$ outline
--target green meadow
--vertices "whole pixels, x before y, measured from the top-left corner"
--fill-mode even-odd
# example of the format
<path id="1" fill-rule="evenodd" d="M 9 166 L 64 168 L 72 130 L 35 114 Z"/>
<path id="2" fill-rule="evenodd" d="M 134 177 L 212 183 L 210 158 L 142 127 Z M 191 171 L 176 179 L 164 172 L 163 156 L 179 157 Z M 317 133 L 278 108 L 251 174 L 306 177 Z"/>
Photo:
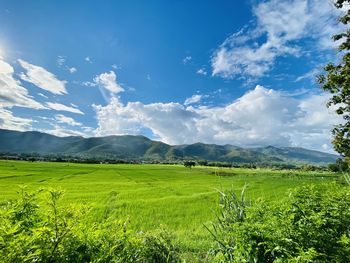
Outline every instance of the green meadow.
<path id="1" fill-rule="evenodd" d="M 28 191 L 51 188 L 64 190 L 63 203 L 76 203 L 88 205 L 92 208 L 86 220 L 100 222 L 110 217 L 121 219 L 129 222 L 129 227 L 137 231 L 148 231 L 156 229 L 162 226 L 174 234 L 176 241 L 185 253 L 189 255 L 203 255 L 209 249 L 213 242 L 211 237 L 204 225 L 210 226 L 215 219 L 215 214 L 219 206 L 219 191 L 234 190 L 238 193 L 247 184 L 246 196 L 253 201 L 260 198 L 270 201 L 279 200 L 287 197 L 290 190 L 299 186 L 307 184 L 317 184 L 334 181 L 339 178 L 334 174 L 324 172 L 278 171 L 262 169 L 217 168 L 199 167 L 187 168 L 177 165 L 128 165 L 53 163 L 34 163 L 10 161 L 0 161 L 0 201 L 17 198 L 20 186 L 26 186 Z"/>

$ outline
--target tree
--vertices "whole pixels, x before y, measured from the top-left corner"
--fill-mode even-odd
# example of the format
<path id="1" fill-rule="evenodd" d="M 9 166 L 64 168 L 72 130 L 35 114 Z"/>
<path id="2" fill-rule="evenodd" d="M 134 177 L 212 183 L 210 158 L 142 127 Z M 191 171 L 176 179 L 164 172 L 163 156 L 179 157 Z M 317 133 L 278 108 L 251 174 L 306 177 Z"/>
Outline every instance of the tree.
<path id="1" fill-rule="evenodd" d="M 196 165 L 197 164 L 193 161 L 185 161 L 184 164 L 184 166 L 188 168 L 193 168 L 191 167 Z"/>
<path id="2" fill-rule="evenodd" d="M 324 90 L 329 92 L 333 95 L 327 104 L 328 107 L 332 106 L 336 106 L 336 113 L 341 116 L 342 116 L 345 122 L 337 125 L 333 128 L 332 132 L 334 136 L 333 141 L 334 149 L 342 155 L 346 157 L 350 157 L 350 52 L 349 54 L 350 46 L 350 30 L 348 27 L 346 31 L 333 36 L 333 40 L 336 41 L 340 40 L 341 42 L 338 48 L 342 58 L 338 64 L 330 63 L 325 67 L 326 74 L 318 77 L 318 80 Z M 350 22 L 350 9 L 348 9 L 344 15 L 340 17 L 339 22 L 347 26 Z M 350 0 L 336 0 L 334 5 L 338 8 L 342 8 L 350 5 Z"/>
<path id="3" fill-rule="evenodd" d="M 329 164 L 328 168 L 333 172 L 345 172 L 349 171 L 349 167 L 348 163 L 344 160 L 340 158 L 338 158 L 334 164 Z"/>

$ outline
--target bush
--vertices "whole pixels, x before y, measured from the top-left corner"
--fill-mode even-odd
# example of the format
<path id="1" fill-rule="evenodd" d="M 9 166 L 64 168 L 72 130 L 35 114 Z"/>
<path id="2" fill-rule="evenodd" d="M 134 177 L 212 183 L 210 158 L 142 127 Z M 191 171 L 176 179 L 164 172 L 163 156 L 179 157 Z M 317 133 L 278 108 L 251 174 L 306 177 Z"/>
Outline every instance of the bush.
<path id="1" fill-rule="evenodd" d="M 184 166 L 188 168 L 193 168 L 191 167 L 196 165 L 197 164 L 193 161 L 184 161 Z"/>
<path id="2" fill-rule="evenodd" d="M 350 262 L 350 193 L 348 188 L 342 188 L 338 186 L 332 185 L 319 188 L 312 186 L 302 187 L 292 192 L 288 200 L 280 203 L 270 203 L 262 201 L 258 201 L 253 205 L 248 204 L 243 197 L 239 199 L 234 193 L 221 194 L 221 211 L 217 222 L 210 231 L 215 238 L 217 246 L 210 251 L 214 258 L 214 262 Z"/>
<path id="3" fill-rule="evenodd" d="M 3 203 L 0 207 L 0 262 L 118 262 L 180 262 L 177 251 L 172 242 L 172 236 L 164 230 L 160 230 L 156 233 L 133 233 L 127 229 L 127 223 L 110 219 L 101 224 L 87 224 L 83 219 L 90 210 L 83 206 L 78 206 L 63 207 L 58 203 L 62 196 L 62 191 L 49 191 L 47 207 L 39 207 L 37 200 L 37 194 L 29 193 L 22 189 L 20 199 Z"/>
<path id="4" fill-rule="evenodd" d="M 343 159 L 338 158 L 334 164 L 329 164 L 328 167 L 330 171 L 335 172 L 348 172 L 349 170 L 349 165 L 347 161 Z"/>

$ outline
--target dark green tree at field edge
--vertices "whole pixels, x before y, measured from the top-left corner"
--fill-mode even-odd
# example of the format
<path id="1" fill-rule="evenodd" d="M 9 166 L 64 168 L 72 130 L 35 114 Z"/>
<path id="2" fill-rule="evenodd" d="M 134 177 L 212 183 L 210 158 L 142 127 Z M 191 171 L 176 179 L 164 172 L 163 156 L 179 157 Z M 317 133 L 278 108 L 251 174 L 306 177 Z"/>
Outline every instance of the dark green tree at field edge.
<path id="1" fill-rule="evenodd" d="M 336 113 L 341 116 L 345 121 L 344 123 L 336 125 L 332 131 L 334 136 L 333 141 L 334 149 L 346 158 L 350 158 L 350 52 L 349 54 L 350 46 L 350 30 L 348 27 L 346 31 L 333 36 L 333 40 L 341 43 L 338 48 L 342 56 L 342 60 L 338 64 L 330 63 L 324 68 L 327 74 L 318 76 L 318 80 L 324 90 L 331 93 L 332 96 L 327 105 L 328 107 L 332 106 L 336 106 Z M 339 22 L 346 26 L 350 23 L 350 9 L 348 9 L 344 15 L 340 17 Z M 334 5 L 338 8 L 343 8 L 350 5 L 350 0 L 337 0 Z"/>

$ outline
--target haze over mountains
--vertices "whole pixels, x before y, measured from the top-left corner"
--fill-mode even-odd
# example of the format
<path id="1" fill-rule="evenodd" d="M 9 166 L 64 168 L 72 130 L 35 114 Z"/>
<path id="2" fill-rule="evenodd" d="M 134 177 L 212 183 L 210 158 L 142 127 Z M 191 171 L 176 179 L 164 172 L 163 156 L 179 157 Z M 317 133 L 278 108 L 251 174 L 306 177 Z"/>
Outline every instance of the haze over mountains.
<path id="1" fill-rule="evenodd" d="M 204 160 L 218 162 L 253 163 L 271 162 L 274 163 L 305 163 L 324 164 L 334 162 L 340 156 L 302 148 L 290 147 L 277 147 L 271 146 L 255 148 L 243 148 L 231 145 L 221 145 L 198 143 L 187 145 L 169 145 L 162 142 L 151 140 L 143 136 L 133 136 L 129 135 L 85 138 L 77 136 L 63 137 L 59 137 L 44 133 L 33 131 L 23 132 L 0 129 L 0 153 L 36 153 L 44 155 L 51 154 L 58 154 L 85 157 L 106 158 L 111 158 L 129 160 L 133 159 L 142 160 L 180 160 L 185 159 Z"/>

